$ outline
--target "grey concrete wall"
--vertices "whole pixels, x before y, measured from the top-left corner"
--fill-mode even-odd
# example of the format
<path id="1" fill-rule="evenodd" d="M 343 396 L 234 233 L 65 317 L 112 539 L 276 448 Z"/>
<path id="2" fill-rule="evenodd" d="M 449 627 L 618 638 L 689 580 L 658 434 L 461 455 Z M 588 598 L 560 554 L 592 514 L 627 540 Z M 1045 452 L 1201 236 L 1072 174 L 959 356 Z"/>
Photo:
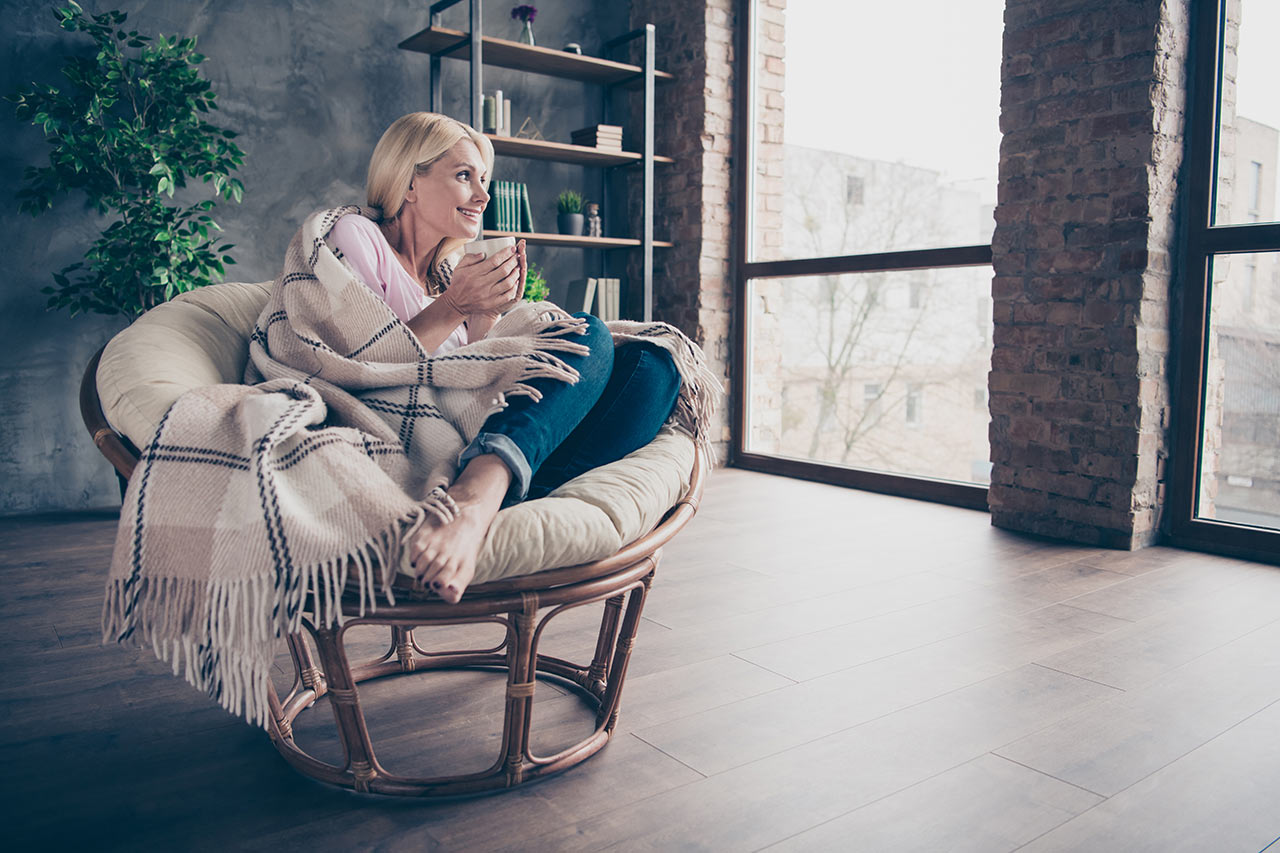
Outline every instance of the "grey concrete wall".
<path id="1" fill-rule="evenodd" d="M 174 0 L 82 0 L 89 12 L 118 8 L 129 14 L 129 26 L 149 34 L 194 35 L 208 60 L 202 67 L 220 98 L 214 121 L 239 132 L 247 162 L 239 174 L 247 187 L 243 205 L 221 205 L 215 215 L 237 247 L 228 279 L 259 282 L 274 277 L 290 238 L 307 212 L 325 205 L 363 201 L 363 181 L 369 153 L 384 128 L 399 115 L 427 106 L 428 57 L 396 49 L 398 41 L 426 26 L 428 3 L 405 0 L 353 3 L 336 0 L 207 0 L 203 3 Z M 19 123 L 6 103 L 0 115 L 0 227 L 6 268 L 0 295 L 0 514 L 108 506 L 119 502 L 115 478 L 82 429 L 77 404 L 78 383 L 86 360 L 124 324 L 120 319 L 46 312 L 40 288 L 50 283 L 50 274 L 77 259 L 106 223 L 83 209 L 80 198 L 68 197 L 39 219 L 18 214 L 14 200 L 23 166 L 45 160 L 47 148 L 39 131 Z M 58 29 L 49 2 L 0 2 L 0 19 L 5 21 L 0 93 L 11 93 L 35 80 L 54 83 L 63 54 L 88 42 Z M 567 141 L 572 130 L 600 119 L 599 91 L 578 83 L 491 69 L 484 88 L 502 87 L 517 103 L 516 122 L 531 114 L 546 138 Z M 573 40 L 597 54 L 604 40 L 626 29 L 628 5 L 592 0 L 567 0 L 542 5 L 534 28 L 541 45 L 556 47 Z M 554 195 L 563 187 L 582 188 L 594 196 L 594 172 L 566 165 L 499 159 L 495 176 L 529 182 L 535 198 L 534 214 L 539 230 L 554 231 Z M 556 295 L 571 278 L 595 273 L 602 259 L 596 253 L 535 247 L 530 256 L 549 271 Z M 469 115 L 460 90 L 467 82 L 465 63 L 445 62 L 446 112 L 465 119 Z M 517 24 L 508 17 L 512 3 L 489 3 L 484 13 L 486 33 L 515 39 Z M 466 29 L 465 11 L 446 12 L 445 25 Z"/>

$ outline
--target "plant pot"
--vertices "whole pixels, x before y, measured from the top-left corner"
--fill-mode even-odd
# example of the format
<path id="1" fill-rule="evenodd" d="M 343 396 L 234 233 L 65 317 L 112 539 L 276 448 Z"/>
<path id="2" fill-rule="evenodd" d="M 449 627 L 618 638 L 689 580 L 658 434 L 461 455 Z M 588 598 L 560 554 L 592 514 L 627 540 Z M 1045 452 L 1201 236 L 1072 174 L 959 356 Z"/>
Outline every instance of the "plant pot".
<path id="1" fill-rule="evenodd" d="M 563 235 L 576 236 L 582 236 L 584 229 L 584 215 L 581 213 L 558 213 L 557 220 L 557 225 L 559 233 Z"/>

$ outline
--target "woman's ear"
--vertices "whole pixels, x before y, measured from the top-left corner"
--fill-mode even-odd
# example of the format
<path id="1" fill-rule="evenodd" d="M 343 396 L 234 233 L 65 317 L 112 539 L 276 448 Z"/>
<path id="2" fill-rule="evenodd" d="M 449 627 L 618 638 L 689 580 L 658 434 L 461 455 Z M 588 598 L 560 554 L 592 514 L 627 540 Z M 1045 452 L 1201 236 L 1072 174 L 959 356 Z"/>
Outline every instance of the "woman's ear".
<path id="1" fill-rule="evenodd" d="M 406 192 L 404 198 L 404 204 L 416 203 L 416 192 L 414 183 L 412 179 L 409 188 Z"/>

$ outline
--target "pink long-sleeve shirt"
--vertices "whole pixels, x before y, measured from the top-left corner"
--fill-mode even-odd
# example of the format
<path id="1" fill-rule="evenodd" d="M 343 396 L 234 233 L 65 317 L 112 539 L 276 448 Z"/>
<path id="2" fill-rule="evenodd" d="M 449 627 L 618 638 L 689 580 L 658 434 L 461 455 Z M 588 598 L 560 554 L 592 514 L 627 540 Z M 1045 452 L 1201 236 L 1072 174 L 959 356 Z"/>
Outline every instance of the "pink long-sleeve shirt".
<path id="1" fill-rule="evenodd" d="M 355 214 L 349 214 L 340 218 L 330 231 L 328 241 L 331 247 L 340 252 L 362 282 L 387 303 L 393 312 L 406 323 L 434 300 L 425 293 L 422 287 L 404 268 L 396 257 L 389 243 L 376 224 L 366 217 Z M 461 347 L 469 342 L 465 323 L 460 323 L 431 355 L 439 355 Z"/>

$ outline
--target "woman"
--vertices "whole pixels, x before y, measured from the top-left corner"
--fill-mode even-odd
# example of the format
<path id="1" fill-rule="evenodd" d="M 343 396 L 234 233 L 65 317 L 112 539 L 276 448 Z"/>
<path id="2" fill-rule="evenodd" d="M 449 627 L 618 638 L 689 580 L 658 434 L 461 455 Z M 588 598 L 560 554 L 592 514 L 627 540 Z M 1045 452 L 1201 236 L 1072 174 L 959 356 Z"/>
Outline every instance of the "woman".
<path id="1" fill-rule="evenodd" d="M 463 244 L 480 237 L 494 155 L 491 143 L 474 129 L 446 116 L 421 112 L 400 117 L 384 134 L 372 154 L 368 176 L 368 204 L 380 217 L 377 221 L 355 214 L 340 218 L 329 233 L 328 243 L 411 330 L 427 353 L 438 356 L 485 337 L 505 310 L 520 302 L 527 266 L 524 241 L 491 257 L 464 255 L 453 263 Z M 460 456 L 461 469 L 446 493 L 456 507 L 452 520 L 430 515 L 406 545 L 416 575 L 446 600 L 456 603 L 474 576 L 476 559 L 492 521 L 502 506 L 542 495 L 584 471 L 618 459 L 649 442 L 671 413 L 681 386 L 679 374 L 666 350 L 646 343 L 629 343 L 615 350 L 610 332 L 598 318 L 580 313 L 587 355 L 565 354 L 562 359 L 580 375 L 574 384 L 548 379 L 530 380 L 542 397 L 511 397 L 506 408 L 488 418 L 479 434 Z"/>

